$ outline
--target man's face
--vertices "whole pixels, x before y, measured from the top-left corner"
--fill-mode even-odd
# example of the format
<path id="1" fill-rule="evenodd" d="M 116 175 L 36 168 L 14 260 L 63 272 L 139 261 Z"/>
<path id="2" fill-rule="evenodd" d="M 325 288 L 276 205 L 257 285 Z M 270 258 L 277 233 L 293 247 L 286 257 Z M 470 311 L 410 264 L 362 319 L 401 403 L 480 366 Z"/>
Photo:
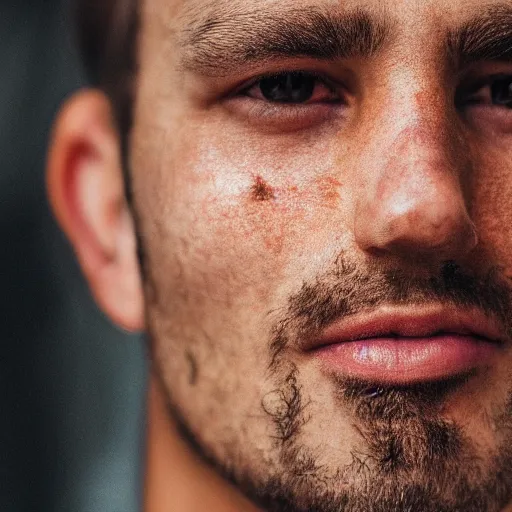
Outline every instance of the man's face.
<path id="1" fill-rule="evenodd" d="M 268 510 L 317 511 L 502 511 L 512 498 L 512 292 L 512 2 L 440 0 L 243 0 L 145 0 L 143 8 L 140 45 L 140 65 L 130 159 L 135 208 L 143 257 L 147 318 L 156 370 L 164 382 L 171 410 L 196 445 L 220 470 Z"/>

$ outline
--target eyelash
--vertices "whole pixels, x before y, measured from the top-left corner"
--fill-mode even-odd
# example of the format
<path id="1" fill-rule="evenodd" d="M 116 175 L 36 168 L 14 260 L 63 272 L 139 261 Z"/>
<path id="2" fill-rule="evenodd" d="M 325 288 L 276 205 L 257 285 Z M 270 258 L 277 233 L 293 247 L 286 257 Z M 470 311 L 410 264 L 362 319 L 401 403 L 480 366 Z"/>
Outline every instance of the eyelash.
<path id="1" fill-rule="evenodd" d="M 316 84 L 322 85 L 333 94 L 337 94 L 335 90 L 336 86 L 329 80 L 315 73 L 303 71 L 291 71 L 265 75 L 258 77 L 238 90 L 237 94 L 242 96 L 247 97 L 264 102 L 274 104 L 280 108 L 285 108 L 308 105 L 312 103 L 304 102 L 284 102 L 274 101 L 263 98 L 256 98 L 248 94 L 251 90 L 260 84 L 265 80 L 299 74 L 306 78 L 310 78 L 314 79 Z M 462 103 L 465 101 L 473 102 L 473 98 L 477 98 L 479 93 L 487 87 L 493 87 L 491 86 L 499 80 L 512 82 L 512 75 L 504 74 L 496 74 L 477 81 L 469 87 L 464 87 L 458 95 L 458 102 Z M 339 96 L 336 100 L 326 101 L 326 103 L 331 103 L 343 102 Z"/>
<path id="2" fill-rule="evenodd" d="M 293 70 L 258 76 L 240 87 L 231 95 L 231 101 L 237 102 L 237 110 L 248 118 L 257 122 L 265 124 L 278 124 L 288 126 L 292 129 L 301 129 L 320 122 L 334 115 L 337 109 L 347 105 L 343 87 L 327 77 L 312 71 L 298 70 Z M 250 94 L 251 90 L 261 85 L 265 80 L 284 78 L 291 75 L 300 76 L 304 78 L 314 80 L 314 91 L 319 86 L 324 87 L 326 91 L 332 95 L 331 99 L 324 101 L 302 102 L 282 102 L 269 100 L 263 97 L 259 98 Z"/>
<path id="3" fill-rule="evenodd" d="M 485 96 L 485 90 L 492 96 L 492 87 L 501 81 L 512 83 L 512 74 L 495 74 L 476 81 L 468 87 L 462 89 L 462 94 L 459 96 L 457 104 L 476 105 L 483 104 L 477 100 Z M 503 105 L 491 105 L 504 108 Z"/>
<path id="4" fill-rule="evenodd" d="M 329 79 L 316 73 L 299 70 L 299 71 L 282 72 L 273 74 L 264 75 L 257 78 L 243 88 L 241 92 L 247 95 L 248 92 L 259 85 L 261 86 L 265 80 L 273 80 L 271 79 L 277 80 L 291 77 L 307 79 L 313 79 L 315 86 L 320 85 L 332 94 L 340 96 L 336 92 L 337 86 Z M 296 103 L 289 103 L 292 104 L 305 104 L 298 102 Z"/>

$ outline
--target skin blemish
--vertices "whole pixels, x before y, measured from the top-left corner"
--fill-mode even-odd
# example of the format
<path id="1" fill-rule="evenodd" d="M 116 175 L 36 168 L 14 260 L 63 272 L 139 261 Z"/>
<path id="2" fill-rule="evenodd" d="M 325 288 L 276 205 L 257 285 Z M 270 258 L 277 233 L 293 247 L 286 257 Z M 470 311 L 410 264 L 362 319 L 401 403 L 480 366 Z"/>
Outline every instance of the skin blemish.
<path id="1" fill-rule="evenodd" d="M 254 183 L 251 188 L 251 196 L 254 201 L 267 201 L 271 200 L 275 198 L 274 191 L 270 185 L 260 176 L 258 174 L 255 178 Z"/>
<path id="2" fill-rule="evenodd" d="M 285 233 L 283 227 L 276 228 L 274 233 L 264 238 L 264 242 L 266 249 L 270 251 L 276 255 L 281 253 L 285 242 Z"/>
<path id="3" fill-rule="evenodd" d="M 321 195 L 322 200 L 326 206 L 332 207 L 336 207 L 340 199 L 340 195 L 339 190 L 342 185 L 340 181 L 330 175 L 325 177 L 320 177 L 316 179 L 316 183 L 318 188 Z"/>
<path id="4" fill-rule="evenodd" d="M 188 363 L 189 369 L 189 384 L 193 386 L 195 386 L 197 382 L 198 374 L 198 369 L 197 362 L 195 358 L 191 352 L 187 350 L 185 355 Z"/>

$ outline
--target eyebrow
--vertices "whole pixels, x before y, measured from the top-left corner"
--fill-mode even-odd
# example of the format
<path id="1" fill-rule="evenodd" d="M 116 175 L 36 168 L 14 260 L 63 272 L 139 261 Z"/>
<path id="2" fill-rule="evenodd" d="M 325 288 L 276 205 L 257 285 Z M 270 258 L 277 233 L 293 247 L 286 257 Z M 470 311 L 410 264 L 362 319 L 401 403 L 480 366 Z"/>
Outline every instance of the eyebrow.
<path id="1" fill-rule="evenodd" d="M 460 68 L 481 61 L 512 61 L 512 7 L 504 4 L 498 4 L 489 8 L 481 14 L 471 19 L 460 27 L 449 33 L 448 40 L 448 53 L 453 63 Z"/>
<path id="2" fill-rule="evenodd" d="M 321 60 L 343 59 L 372 56 L 383 46 L 390 31 L 390 20 L 379 19 L 359 9 L 349 12 L 335 12 L 314 7 L 248 11 L 238 7 L 231 8 L 225 7 L 190 23 L 184 32 L 180 42 L 183 53 L 182 64 L 183 68 L 205 75 L 221 76 L 241 65 L 247 65 L 279 58 L 311 58 Z"/>

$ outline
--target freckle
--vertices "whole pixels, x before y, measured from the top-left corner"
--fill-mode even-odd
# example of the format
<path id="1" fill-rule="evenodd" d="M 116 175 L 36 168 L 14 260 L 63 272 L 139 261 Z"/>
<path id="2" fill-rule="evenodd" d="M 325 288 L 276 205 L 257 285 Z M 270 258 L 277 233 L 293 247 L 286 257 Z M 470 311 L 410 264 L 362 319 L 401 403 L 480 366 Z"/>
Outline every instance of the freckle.
<path id="1" fill-rule="evenodd" d="M 256 176 L 255 181 L 251 188 L 251 193 L 253 200 L 258 201 L 267 201 L 275 198 L 273 189 L 270 186 L 261 176 Z"/>
<path id="2" fill-rule="evenodd" d="M 422 107 L 426 107 L 430 105 L 431 99 L 431 93 L 429 99 L 429 93 L 426 91 L 421 90 L 423 91 L 419 91 L 414 94 L 416 102 L 417 102 L 418 106 Z"/>
<path id="3" fill-rule="evenodd" d="M 340 198 L 339 189 L 342 185 L 340 181 L 333 177 L 329 176 L 325 177 L 321 177 L 316 180 L 319 190 L 322 195 L 323 200 L 330 204 L 328 205 L 334 206 Z"/>
<path id="4" fill-rule="evenodd" d="M 283 248 L 285 240 L 285 236 L 282 229 L 277 232 L 270 235 L 264 238 L 265 247 L 275 255 L 280 254 Z"/>

